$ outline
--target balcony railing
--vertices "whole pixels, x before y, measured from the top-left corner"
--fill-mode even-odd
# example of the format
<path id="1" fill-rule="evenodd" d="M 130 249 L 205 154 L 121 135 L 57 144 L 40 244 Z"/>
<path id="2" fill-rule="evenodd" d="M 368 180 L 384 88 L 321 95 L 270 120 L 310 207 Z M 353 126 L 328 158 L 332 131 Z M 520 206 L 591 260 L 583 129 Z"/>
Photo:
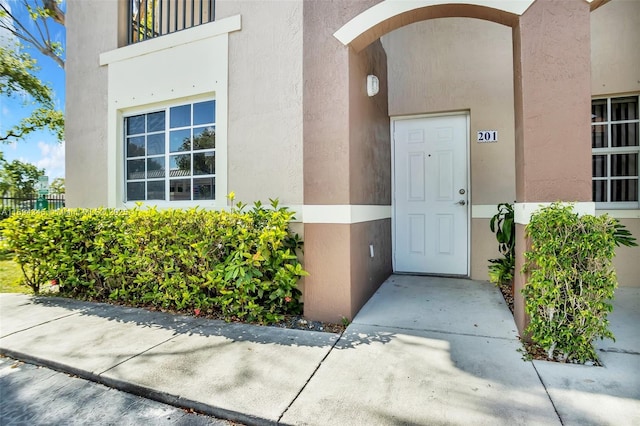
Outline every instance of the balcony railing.
<path id="1" fill-rule="evenodd" d="M 129 0 L 129 24 L 128 43 L 131 44 L 207 23 L 215 20 L 215 0 Z"/>

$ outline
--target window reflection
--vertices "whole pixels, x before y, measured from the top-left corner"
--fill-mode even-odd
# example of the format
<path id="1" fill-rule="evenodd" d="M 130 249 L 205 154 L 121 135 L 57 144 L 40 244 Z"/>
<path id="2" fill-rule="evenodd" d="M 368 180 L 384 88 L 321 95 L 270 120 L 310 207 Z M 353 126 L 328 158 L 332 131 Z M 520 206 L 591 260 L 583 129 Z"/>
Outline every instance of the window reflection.
<path id="1" fill-rule="evenodd" d="M 211 123 L 215 122 L 215 101 L 207 101 L 194 104 L 193 109 L 194 118 L 193 119 L 193 125 L 198 125 Z"/>
<path id="2" fill-rule="evenodd" d="M 174 179 L 170 181 L 170 201 L 191 200 L 191 179 Z"/>
<path id="3" fill-rule="evenodd" d="M 173 106 L 157 111 L 124 118 L 126 201 L 152 200 L 213 200 L 215 196 L 215 165 L 216 131 L 215 124 L 216 104 L 214 99 L 190 104 Z"/>
<path id="4" fill-rule="evenodd" d="M 190 153 L 185 155 L 175 155 L 170 157 L 170 177 L 187 176 L 191 175 L 191 157 Z"/>
<path id="5" fill-rule="evenodd" d="M 173 128 L 183 127 L 191 125 L 191 105 L 185 105 L 181 106 L 175 107 L 170 108 L 170 127 Z"/>
<path id="6" fill-rule="evenodd" d="M 191 151 L 191 137 L 190 139 L 191 132 L 190 128 L 185 130 L 171 131 L 170 134 L 170 152 Z"/>

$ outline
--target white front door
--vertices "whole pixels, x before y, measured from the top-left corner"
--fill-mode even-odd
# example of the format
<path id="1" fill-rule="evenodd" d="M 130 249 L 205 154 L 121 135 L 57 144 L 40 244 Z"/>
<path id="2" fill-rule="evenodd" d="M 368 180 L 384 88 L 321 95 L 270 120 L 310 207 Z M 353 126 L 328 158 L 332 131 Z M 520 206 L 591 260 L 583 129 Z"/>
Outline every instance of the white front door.
<path id="1" fill-rule="evenodd" d="M 395 272 L 461 275 L 468 275 L 468 227 L 469 195 L 467 166 L 468 128 L 467 115 L 450 115 L 436 117 L 393 120 L 394 162 L 394 267 Z"/>

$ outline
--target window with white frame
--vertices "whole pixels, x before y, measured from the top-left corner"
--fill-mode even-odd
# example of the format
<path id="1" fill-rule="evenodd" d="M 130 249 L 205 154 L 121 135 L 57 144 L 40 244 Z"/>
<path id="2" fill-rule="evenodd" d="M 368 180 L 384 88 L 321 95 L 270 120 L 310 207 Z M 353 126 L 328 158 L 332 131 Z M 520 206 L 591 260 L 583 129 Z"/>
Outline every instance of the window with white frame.
<path id="1" fill-rule="evenodd" d="M 600 207 L 623 208 L 638 208 L 640 195 L 639 180 L 640 138 L 639 95 L 633 95 L 592 100 L 592 177 L 593 199 Z"/>
<path id="2" fill-rule="evenodd" d="M 207 100 L 201 102 L 182 104 L 124 118 L 125 162 L 125 201 L 194 201 L 215 199 L 215 100 Z"/>

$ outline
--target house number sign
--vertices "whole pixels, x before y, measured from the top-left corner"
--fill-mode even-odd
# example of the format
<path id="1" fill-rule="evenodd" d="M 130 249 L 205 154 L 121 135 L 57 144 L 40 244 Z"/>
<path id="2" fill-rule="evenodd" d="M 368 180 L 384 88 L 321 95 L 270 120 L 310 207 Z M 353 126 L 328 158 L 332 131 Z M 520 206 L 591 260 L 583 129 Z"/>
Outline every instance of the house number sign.
<path id="1" fill-rule="evenodd" d="M 498 131 L 496 130 L 482 130 L 477 132 L 477 142 L 480 143 L 488 143 L 497 142 L 498 140 Z"/>

